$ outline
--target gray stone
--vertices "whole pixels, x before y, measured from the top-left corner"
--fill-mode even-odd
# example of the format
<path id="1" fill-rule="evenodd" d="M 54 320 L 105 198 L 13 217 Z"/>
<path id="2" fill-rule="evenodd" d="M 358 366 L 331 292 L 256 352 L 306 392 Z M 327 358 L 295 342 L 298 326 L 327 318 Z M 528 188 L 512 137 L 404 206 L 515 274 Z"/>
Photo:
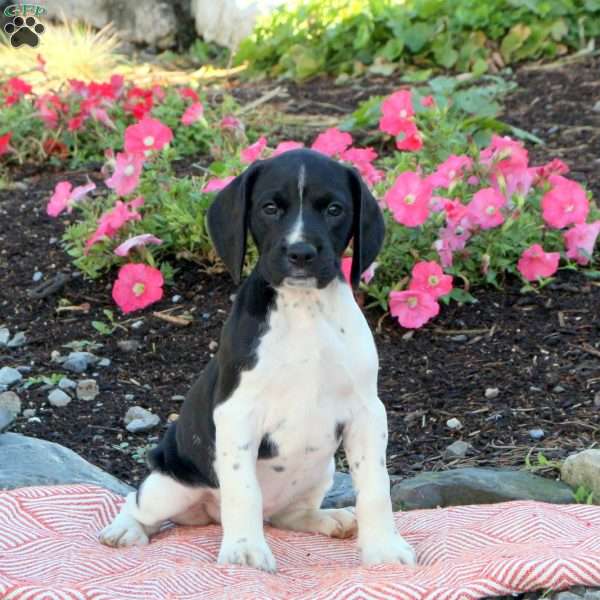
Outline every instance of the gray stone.
<path id="1" fill-rule="evenodd" d="M 183 402 L 185 400 L 185 396 L 181 395 L 173 395 L 171 398 L 171 400 L 179 402 Z"/>
<path id="2" fill-rule="evenodd" d="M 576 488 L 583 485 L 593 493 L 593 500 L 595 504 L 600 504 L 600 449 L 590 449 L 568 456 L 561 468 L 561 478 L 570 485 Z"/>
<path id="3" fill-rule="evenodd" d="M 446 424 L 449 429 L 454 430 L 459 430 L 462 428 L 462 424 L 459 419 L 455 418 L 452 418 L 448 420 Z"/>
<path id="4" fill-rule="evenodd" d="M 125 415 L 124 420 L 127 430 L 132 433 L 139 433 L 148 431 L 157 426 L 160 422 L 160 418 L 146 409 L 139 406 L 134 406 L 129 408 Z"/>
<path id="5" fill-rule="evenodd" d="M 22 379 L 22 375 L 18 370 L 11 367 L 2 367 L 0 370 L 0 385 L 5 385 L 3 386 L 9 387 L 20 381 Z"/>
<path id="6" fill-rule="evenodd" d="M 211 340 L 208 346 L 210 351 L 213 352 L 217 350 L 219 345 L 215 340 Z"/>
<path id="7" fill-rule="evenodd" d="M 561 393 L 565 391 L 565 388 L 559 385 L 558 385 L 554 387 L 552 391 L 556 393 Z"/>
<path id="8" fill-rule="evenodd" d="M 98 366 L 103 367 L 109 367 L 111 364 L 111 360 L 108 358 L 103 358 L 98 362 Z"/>
<path id="9" fill-rule="evenodd" d="M 67 358 L 63 363 L 63 368 L 75 373 L 83 373 L 91 366 L 97 363 L 99 359 L 93 353 L 78 351 L 80 352 L 71 352 Z"/>
<path id="10" fill-rule="evenodd" d="M 449 459 L 464 458 L 469 450 L 473 447 L 469 443 L 459 440 L 453 443 L 447 447 L 444 453 L 444 458 Z"/>
<path id="11" fill-rule="evenodd" d="M 58 383 L 58 387 L 63 390 L 74 389 L 77 387 L 77 383 L 74 381 L 66 377 L 62 377 Z"/>
<path id="12" fill-rule="evenodd" d="M 334 476 L 334 481 L 332 487 L 327 493 L 322 504 L 322 508 L 340 508 L 350 506 L 354 506 L 356 501 L 356 495 L 352 485 L 352 479 L 349 474 L 341 472 L 336 472 Z"/>
<path id="13" fill-rule="evenodd" d="M 180 295 L 174 295 L 172 298 L 172 303 L 177 303 L 181 301 L 182 300 L 182 296 Z"/>
<path id="14" fill-rule="evenodd" d="M 135 322 L 131 324 L 131 328 L 134 329 L 139 329 L 143 324 L 143 320 L 138 320 L 140 321 L 135 321 Z"/>
<path id="15" fill-rule="evenodd" d="M 76 389 L 77 399 L 84 401 L 91 401 L 95 399 L 100 392 L 97 382 L 93 379 L 85 379 L 78 382 Z"/>
<path id="16" fill-rule="evenodd" d="M 33 282 L 38 282 L 42 279 L 43 275 L 42 272 L 38 271 L 37 271 L 33 274 L 32 278 Z"/>
<path id="17" fill-rule="evenodd" d="M 4 407 L 0 406 L 0 433 L 2 433 L 10 428 L 10 426 L 14 423 L 16 415 Z"/>
<path id="18" fill-rule="evenodd" d="M 596 112 L 600 113 L 600 99 L 599 101 L 598 99 L 592 108 L 593 111 Z"/>
<path id="19" fill-rule="evenodd" d="M 54 443 L 13 433 L 7 433 L 0 436 L 0 489 L 12 489 L 22 487 L 42 485 L 54 485 L 80 483 L 95 484 L 113 491 L 121 495 L 125 495 L 133 489 L 114 477 L 88 462 L 69 449 Z"/>
<path id="20" fill-rule="evenodd" d="M 71 397 L 66 393 L 62 390 L 58 389 L 54 389 L 49 393 L 48 398 L 49 403 L 53 406 L 59 408 L 66 406 L 71 402 Z"/>
<path id="21" fill-rule="evenodd" d="M 117 342 L 118 349 L 125 353 L 131 353 L 135 352 L 139 349 L 141 345 L 139 341 L 135 340 L 121 340 Z"/>
<path id="22" fill-rule="evenodd" d="M 11 348 L 15 348 L 20 347 L 26 344 L 26 340 L 25 333 L 23 332 L 17 332 L 13 337 L 7 344 L 7 347 Z"/>
<path id="23" fill-rule="evenodd" d="M 600 391 L 594 395 L 594 407 L 599 408 L 600 408 Z"/>
<path id="24" fill-rule="evenodd" d="M 530 436 L 532 440 L 537 441 L 543 439 L 545 435 L 545 433 L 542 429 L 538 428 L 536 428 L 528 431 L 529 435 Z"/>
<path id="25" fill-rule="evenodd" d="M 457 335 L 451 336 L 451 341 L 462 343 L 468 341 L 468 336 L 464 334 L 459 334 Z"/>
<path id="26" fill-rule="evenodd" d="M 474 467 L 437 472 L 422 473 L 415 477 L 406 479 L 392 487 L 392 501 L 396 510 L 401 509 L 409 510 L 471 504 L 485 504 L 516 500 L 534 500 L 553 503 L 565 504 L 573 501 L 573 491 L 564 483 L 540 477 L 524 471 L 516 471 L 505 469 L 491 469 Z"/>
<path id="27" fill-rule="evenodd" d="M 586 591 L 584 596 L 584 600 L 600 600 L 600 589 L 590 589 Z"/>
<path id="28" fill-rule="evenodd" d="M 498 397 L 501 391 L 497 388 L 486 388 L 484 395 L 486 399 L 494 399 Z"/>
<path id="29" fill-rule="evenodd" d="M 36 410 L 32 408 L 28 408 L 23 410 L 22 414 L 24 418 L 28 418 L 28 419 L 35 416 L 36 412 Z"/>
<path id="30" fill-rule="evenodd" d="M 15 417 L 19 415 L 21 411 L 21 399 L 15 392 L 11 391 L 7 391 L 0 394 L 0 407 L 6 410 L 10 413 Z"/>
<path id="31" fill-rule="evenodd" d="M 582 600 L 582 596 L 581 596 L 570 591 L 564 591 L 558 593 L 553 596 L 553 600 Z"/>
<path id="32" fill-rule="evenodd" d="M 0 328 L 0 347 L 5 346 L 8 342 L 10 338 L 10 333 L 9 329 L 5 328 Z"/>

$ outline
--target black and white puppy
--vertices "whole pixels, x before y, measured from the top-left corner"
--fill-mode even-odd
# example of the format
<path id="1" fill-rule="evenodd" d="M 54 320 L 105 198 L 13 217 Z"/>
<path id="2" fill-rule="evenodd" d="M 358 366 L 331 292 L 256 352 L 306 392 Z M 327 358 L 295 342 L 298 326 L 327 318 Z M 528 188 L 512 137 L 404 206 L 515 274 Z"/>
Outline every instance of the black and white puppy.
<path id="1" fill-rule="evenodd" d="M 100 533 L 100 542 L 112 546 L 145 545 L 165 520 L 187 525 L 223 524 L 223 536 L 218 563 L 235 563 L 274 572 L 276 563 L 264 536 L 263 521 L 280 528 L 344 537 L 358 533 L 358 545 L 364 565 L 398 561 L 414 565 L 415 553 L 394 528 L 386 465 L 387 421 L 384 407 L 377 395 L 378 359 L 374 341 L 365 319 L 341 273 L 341 256 L 353 239 L 352 282 L 354 286 L 379 252 L 384 236 L 383 218 L 378 204 L 356 172 L 312 150 L 294 150 L 268 160 L 256 162 L 218 194 L 208 213 L 209 230 L 217 251 L 237 283 L 241 278 L 248 230 L 259 251 L 258 264 L 240 288 L 231 313 L 223 328 L 218 352 L 188 393 L 177 422 L 172 425 L 150 457 L 152 471 L 136 492 L 129 495 L 118 517 Z M 356 509 L 320 509 L 334 474 L 334 453 L 343 440 L 357 495 Z"/>

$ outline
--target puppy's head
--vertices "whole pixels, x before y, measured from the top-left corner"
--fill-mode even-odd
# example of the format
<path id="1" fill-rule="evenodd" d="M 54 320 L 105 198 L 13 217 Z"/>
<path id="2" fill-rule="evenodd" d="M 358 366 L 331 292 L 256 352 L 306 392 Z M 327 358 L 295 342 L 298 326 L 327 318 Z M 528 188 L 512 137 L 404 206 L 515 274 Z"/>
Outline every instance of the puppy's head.
<path id="1" fill-rule="evenodd" d="M 263 278 L 274 286 L 289 285 L 323 288 L 341 274 L 341 257 L 349 242 L 353 240 L 352 284 L 357 287 L 362 273 L 373 262 L 383 242 L 384 226 L 380 208 L 357 172 L 319 153 L 309 150 L 294 150 L 264 161 L 257 161 L 219 193 L 208 211 L 208 227 L 216 249 L 237 284 L 240 279 L 245 255 L 247 232 L 250 232 L 258 248 L 260 256 L 257 267 Z"/>

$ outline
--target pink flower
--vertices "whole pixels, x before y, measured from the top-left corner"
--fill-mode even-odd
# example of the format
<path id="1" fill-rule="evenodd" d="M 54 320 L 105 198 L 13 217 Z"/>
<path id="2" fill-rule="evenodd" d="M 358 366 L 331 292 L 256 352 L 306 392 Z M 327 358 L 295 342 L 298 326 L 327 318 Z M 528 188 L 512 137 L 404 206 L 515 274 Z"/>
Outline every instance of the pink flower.
<path id="1" fill-rule="evenodd" d="M 484 188 L 475 193 L 473 198 L 467 208 L 467 214 L 469 218 L 474 224 L 479 226 L 483 229 L 490 229 L 501 225 L 504 221 L 504 217 L 500 209 L 506 205 L 507 201 L 505 197 L 499 192 L 492 188 Z"/>
<path id="2" fill-rule="evenodd" d="M 412 329 L 419 328 L 432 318 L 438 315 L 440 308 L 438 303 L 432 296 L 425 292 L 418 290 L 409 290 L 405 291 L 392 291 L 389 296 L 389 305 L 392 316 L 397 317 L 401 326 Z"/>
<path id="3" fill-rule="evenodd" d="M 547 181 L 551 175 L 566 175 L 569 171 L 569 167 L 560 159 L 556 158 L 542 166 L 534 167 L 537 177 L 538 181 Z"/>
<path id="4" fill-rule="evenodd" d="M 292 150 L 299 149 L 304 147 L 303 143 L 289 140 L 291 141 L 283 141 L 279 143 L 271 155 L 271 157 L 275 157 L 281 154 Z"/>
<path id="5" fill-rule="evenodd" d="M 433 242 L 433 247 L 436 251 L 440 259 L 441 264 L 443 268 L 448 268 L 452 267 L 453 263 L 453 252 L 447 240 L 441 238 Z"/>
<path id="6" fill-rule="evenodd" d="M 375 168 L 371 162 L 377 158 L 377 153 L 374 149 L 369 147 L 365 148 L 357 148 L 351 147 L 341 153 L 340 158 L 345 161 L 350 162 L 359 172 L 362 177 L 369 185 L 373 185 L 383 179 L 383 172 Z"/>
<path id="7" fill-rule="evenodd" d="M 133 237 L 120 244 L 114 251 L 115 254 L 122 257 L 127 256 L 131 249 L 148 244 L 155 244 L 159 245 L 162 244 L 162 240 L 151 234 L 142 234 Z"/>
<path id="8" fill-rule="evenodd" d="M 194 103 L 198 103 L 200 100 L 198 95 L 196 91 L 189 87 L 179 88 L 179 93 L 182 98 L 191 100 Z"/>
<path id="9" fill-rule="evenodd" d="M 415 152 L 421 149 L 423 145 L 422 137 L 417 127 L 413 121 L 405 120 L 400 126 L 395 142 L 397 150 L 413 151 Z"/>
<path id="10" fill-rule="evenodd" d="M 409 287 L 410 290 L 418 290 L 427 293 L 435 299 L 451 292 L 453 285 L 453 280 L 452 276 L 444 274 L 442 268 L 434 261 L 422 261 L 415 264 L 412 270 L 412 278 Z"/>
<path id="11" fill-rule="evenodd" d="M 118 200 L 114 208 L 104 213 L 98 221 L 98 226 L 96 230 L 86 243 L 86 252 L 97 242 L 105 237 L 112 238 L 121 228 L 127 222 L 133 220 L 141 220 L 141 215 L 135 209 L 140 207 L 143 203 L 143 198 L 140 197 L 127 203 Z"/>
<path id="12" fill-rule="evenodd" d="M 86 118 L 84 115 L 80 114 L 68 120 L 67 127 L 68 131 L 76 131 L 80 130 L 83 126 Z"/>
<path id="13" fill-rule="evenodd" d="M 344 278 L 348 284 L 350 284 L 351 274 L 352 260 L 353 260 L 351 256 L 342 257 L 341 268 Z M 377 267 L 377 263 L 372 263 L 365 272 L 364 271 L 361 277 L 365 283 L 369 283 L 373 278 Z"/>
<path id="14" fill-rule="evenodd" d="M 116 130 L 116 125 L 109 116 L 106 110 L 98 107 L 95 107 L 90 110 L 90 114 L 93 119 L 101 123 L 110 129 Z"/>
<path id="15" fill-rule="evenodd" d="M 202 192 L 207 193 L 218 191 L 226 187 L 229 183 L 235 179 L 235 176 L 229 176 L 221 179 L 219 178 L 213 178 L 208 181 L 202 190 Z"/>
<path id="16" fill-rule="evenodd" d="M 54 192 L 45 210 L 49 216 L 56 217 L 66 210 L 70 213 L 72 209 L 72 205 L 84 198 L 86 194 L 96 188 L 96 185 L 90 181 L 87 184 L 74 188 L 70 182 L 63 181 L 56 184 Z"/>
<path id="17" fill-rule="evenodd" d="M 433 96 L 431 95 L 426 95 L 428 96 L 424 96 L 421 100 L 421 105 L 426 108 L 431 107 L 435 105 L 435 100 Z"/>
<path id="18" fill-rule="evenodd" d="M 523 252 L 517 264 L 518 269 L 522 276 L 529 281 L 534 281 L 542 277 L 549 277 L 556 272 L 560 258 L 560 253 L 556 252 L 550 253 L 546 253 L 539 244 L 534 244 Z"/>
<path id="19" fill-rule="evenodd" d="M 204 111 L 203 105 L 199 102 L 195 102 L 189 106 L 181 117 L 181 121 L 184 125 L 188 126 L 194 123 L 202 118 Z"/>
<path id="20" fill-rule="evenodd" d="M 481 151 L 480 156 L 480 160 L 481 164 L 488 166 L 493 174 L 500 172 L 504 174 L 513 170 L 519 170 L 528 167 L 528 153 L 521 143 L 514 140 L 507 136 L 502 137 L 497 135 L 493 135 L 492 140 L 488 147 Z"/>
<path id="21" fill-rule="evenodd" d="M 145 153 L 154 150 L 160 150 L 174 139 L 171 129 L 156 119 L 145 117 L 136 124 L 126 128 L 125 133 L 125 151 L 130 154 Z"/>
<path id="22" fill-rule="evenodd" d="M 8 153 L 10 140 L 12 136 L 12 131 L 0 136 L 0 156 L 6 153 Z"/>
<path id="23" fill-rule="evenodd" d="M 393 136 L 397 136 L 405 127 L 405 123 L 411 119 L 414 115 L 414 110 L 410 91 L 406 90 L 400 90 L 390 95 L 382 102 L 381 107 L 382 116 L 379 123 L 380 130 Z"/>
<path id="24" fill-rule="evenodd" d="M 385 202 L 392 212 L 396 220 L 402 224 L 411 227 L 415 227 L 424 223 L 427 219 L 429 215 L 429 204 L 432 190 L 430 185 L 415 172 L 405 172 L 398 176 L 395 182 L 385 195 Z"/>
<path id="25" fill-rule="evenodd" d="M 248 164 L 253 162 L 258 159 L 267 145 L 267 140 L 265 136 L 261 136 L 255 143 L 241 150 L 240 157 L 242 162 Z"/>
<path id="26" fill-rule="evenodd" d="M 35 103 L 35 105 L 38 110 L 38 115 L 49 128 L 56 128 L 59 118 L 58 111 L 62 110 L 62 104 L 59 97 L 55 94 L 47 93 L 38 98 Z"/>
<path id="27" fill-rule="evenodd" d="M 163 289 L 164 279 L 162 273 L 156 268 L 140 263 L 131 263 L 123 265 L 119 271 L 118 278 L 113 285 L 112 294 L 113 299 L 123 312 L 127 313 L 142 309 L 161 299 L 163 295 Z"/>
<path id="28" fill-rule="evenodd" d="M 144 162 L 144 157 L 140 154 L 117 153 L 115 170 L 112 176 L 106 180 L 106 185 L 115 191 L 119 196 L 124 196 L 129 194 L 137 187 Z"/>
<path id="29" fill-rule="evenodd" d="M 473 162 L 471 158 L 465 155 L 451 155 L 448 159 L 439 165 L 434 173 L 428 177 L 428 180 L 434 188 L 439 187 L 447 188 L 463 177 L 465 170 L 471 169 Z"/>
<path id="30" fill-rule="evenodd" d="M 446 220 L 449 225 L 455 226 L 462 222 L 467 216 L 467 209 L 468 207 L 458 200 L 446 199 L 443 207 L 446 214 Z"/>
<path id="31" fill-rule="evenodd" d="M 577 224 L 563 234 L 567 248 L 567 257 L 578 262 L 581 265 L 587 265 L 590 261 L 598 235 L 600 234 L 600 220 L 589 224 L 583 223 Z"/>
<path id="32" fill-rule="evenodd" d="M 244 127 L 241 121 L 232 115 L 228 115 L 223 117 L 220 123 L 220 128 L 224 130 L 230 129 L 233 130 L 243 130 Z"/>
<path id="33" fill-rule="evenodd" d="M 336 128 L 329 128 L 324 132 L 320 133 L 312 144 L 311 148 L 328 156 L 332 157 L 343 153 L 352 143 L 352 138 L 350 134 L 346 132 L 343 132 Z"/>
<path id="34" fill-rule="evenodd" d="M 499 174 L 496 178 L 492 178 L 498 188 L 500 179 L 504 178 L 505 195 L 509 199 L 516 193 L 522 196 L 527 196 L 536 178 L 536 168 L 522 168 L 509 171 L 504 175 Z"/>
<path id="35" fill-rule="evenodd" d="M 550 183 L 553 185 L 552 189 L 545 194 L 542 199 L 541 205 L 544 221 L 551 227 L 560 229 L 572 224 L 584 223 L 587 217 L 589 210 L 589 203 L 585 191 L 579 183 L 565 178 L 559 175 L 554 175 L 549 178 Z"/>

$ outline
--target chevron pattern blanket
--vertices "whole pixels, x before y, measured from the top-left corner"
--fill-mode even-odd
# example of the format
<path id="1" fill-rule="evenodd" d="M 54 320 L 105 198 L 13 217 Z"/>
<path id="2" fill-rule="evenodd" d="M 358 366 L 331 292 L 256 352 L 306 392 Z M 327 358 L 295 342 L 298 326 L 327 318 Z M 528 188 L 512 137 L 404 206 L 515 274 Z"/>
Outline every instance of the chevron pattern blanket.
<path id="1" fill-rule="evenodd" d="M 416 569 L 402 566 L 361 567 L 353 540 L 332 540 L 322 536 L 267 529 L 267 537 L 280 569 L 275 576 L 244 567 L 215 565 L 221 534 L 220 527 L 166 528 L 145 548 L 117 549 L 104 548 L 96 540 L 97 533 L 117 512 L 123 498 L 96 486 L 72 485 L 68 486 L 24 488 L 0 493 L 0 597 L 4 600 L 275 600 L 323 600 L 338 599 L 467 600 L 543 588 L 557 590 L 576 585 L 600 585 L 600 507 L 581 505 L 550 505 L 532 502 L 521 502 L 399 513 L 395 516 L 400 532 L 417 550 L 419 565 Z"/>

